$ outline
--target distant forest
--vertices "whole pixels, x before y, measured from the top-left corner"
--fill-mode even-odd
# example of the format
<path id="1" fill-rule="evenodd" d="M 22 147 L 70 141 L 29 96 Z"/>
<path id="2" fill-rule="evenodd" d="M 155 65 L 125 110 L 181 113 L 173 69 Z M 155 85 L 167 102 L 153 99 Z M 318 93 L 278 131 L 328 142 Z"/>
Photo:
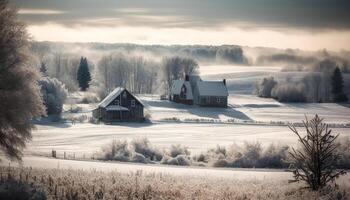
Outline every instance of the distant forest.
<path id="1" fill-rule="evenodd" d="M 71 43 L 49 42 L 32 42 L 30 50 L 32 54 L 32 64 L 39 69 L 44 66 L 47 74 L 50 77 L 56 78 L 64 84 L 68 90 L 72 92 L 79 90 L 79 86 L 77 78 L 77 73 L 81 58 L 87 58 L 88 68 L 91 74 L 90 91 L 96 92 L 101 97 L 105 96 L 109 91 L 118 86 L 123 86 L 135 93 L 156 93 L 161 94 L 168 93 L 172 80 L 184 78 L 186 73 L 198 73 L 198 69 L 200 65 L 239 65 L 250 66 L 254 65 L 283 66 L 285 71 L 306 70 L 317 65 L 325 59 L 330 59 L 337 63 L 343 72 L 350 72 L 349 62 L 350 52 L 345 51 L 339 52 L 327 52 L 326 50 L 314 52 L 310 52 L 289 49 L 285 50 L 270 48 L 258 48 L 244 47 L 233 45 L 212 46 L 198 45 L 172 45 L 168 46 L 160 45 L 113 44 L 99 43 Z"/>

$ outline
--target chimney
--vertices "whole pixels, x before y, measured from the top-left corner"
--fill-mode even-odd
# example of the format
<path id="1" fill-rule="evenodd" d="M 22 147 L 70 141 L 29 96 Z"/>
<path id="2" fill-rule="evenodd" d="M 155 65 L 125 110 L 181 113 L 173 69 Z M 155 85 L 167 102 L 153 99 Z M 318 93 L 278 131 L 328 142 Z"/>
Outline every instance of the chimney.
<path id="1" fill-rule="evenodd" d="M 223 79 L 223 82 L 225 86 L 226 84 L 226 79 Z"/>
<path id="2" fill-rule="evenodd" d="M 186 74 L 185 77 L 185 81 L 189 81 L 189 75 Z"/>

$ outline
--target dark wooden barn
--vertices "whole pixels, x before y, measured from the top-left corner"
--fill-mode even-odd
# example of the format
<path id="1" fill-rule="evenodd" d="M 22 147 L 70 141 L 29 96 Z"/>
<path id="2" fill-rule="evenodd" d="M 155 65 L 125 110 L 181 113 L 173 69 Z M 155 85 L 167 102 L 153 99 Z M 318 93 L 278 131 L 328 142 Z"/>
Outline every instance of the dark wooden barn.
<path id="1" fill-rule="evenodd" d="M 104 99 L 99 103 L 97 108 L 93 110 L 93 117 L 107 123 L 113 122 L 128 121 L 144 121 L 144 106 L 140 100 L 139 100 L 127 90 L 121 87 L 119 87 L 114 90 Z"/>

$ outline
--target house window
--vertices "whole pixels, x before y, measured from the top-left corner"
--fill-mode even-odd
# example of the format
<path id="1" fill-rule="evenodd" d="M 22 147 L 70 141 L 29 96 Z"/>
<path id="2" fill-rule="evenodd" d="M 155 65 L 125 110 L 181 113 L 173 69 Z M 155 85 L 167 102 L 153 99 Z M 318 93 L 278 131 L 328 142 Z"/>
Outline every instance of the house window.
<path id="1" fill-rule="evenodd" d="M 220 97 L 217 97 L 216 99 L 218 104 L 219 103 L 220 103 L 221 100 Z"/>
<path id="2" fill-rule="evenodd" d="M 210 96 L 206 97 L 206 102 L 209 103 L 210 103 L 210 97 L 208 97 Z"/>
<path id="3" fill-rule="evenodd" d="M 115 101 L 115 105 L 119 106 L 120 104 L 120 102 L 117 98 Z"/>
<path id="4" fill-rule="evenodd" d="M 135 107 L 135 100 L 131 100 L 131 107 Z"/>
<path id="5" fill-rule="evenodd" d="M 127 98 L 127 94 L 124 90 L 123 94 L 123 98 Z"/>

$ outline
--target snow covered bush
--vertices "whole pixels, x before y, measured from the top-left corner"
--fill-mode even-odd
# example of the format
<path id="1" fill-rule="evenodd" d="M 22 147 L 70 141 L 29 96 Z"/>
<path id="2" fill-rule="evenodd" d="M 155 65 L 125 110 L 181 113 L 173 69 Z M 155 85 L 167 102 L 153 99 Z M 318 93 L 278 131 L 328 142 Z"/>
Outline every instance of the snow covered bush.
<path id="1" fill-rule="evenodd" d="M 64 84 L 57 79 L 48 77 L 43 77 L 39 82 L 39 83 L 43 97 L 44 105 L 46 106 L 46 110 L 48 115 L 59 115 L 61 114 L 63 105 L 67 97 L 68 93 L 67 89 L 66 89 Z"/>
<path id="2" fill-rule="evenodd" d="M 259 142 L 254 143 L 250 143 L 246 142 L 243 146 L 239 146 L 234 144 L 227 148 L 226 147 L 218 146 L 216 148 L 210 149 L 205 153 L 193 157 L 193 160 L 197 162 L 208 163 L 208 165 L 215 167 L 226 167 L 249 168 L 255 167 L 262 168 L 288 168 L 288 163 L 286 162 L 288 154 L 288 146 L 276 146 L 272 144 L 268 147 L 264 149 Z"/>
<path id="3" fill-rule="evenodd" d="M 191 164 L 190 161 L 186 155 L 177 155 L 176 157 L 164 156 L 162 160 L 161 159 L 161 164 L 171 165 L 188 166 Z"/>
<path id="4" fill-rule="evenodd" d="M 189 148 L 184 146 L 177 144 L 179 145 L 171 145 L 169 152 L 169 155 L 174 158 L 175 157 L 177 157 L 179 155 L 189 155 L 190 153 L 188 149 Z"/>
<path id="5" fill-rule="evenodd" d="M 278 84 L 272 89 L 271 94 L 272 97 L 280 102 L 306 102 L 307 98 L 306 97 L 306 93 L 305 85 L 302 83 L 296 83 L 287 82 L 283 83 L 280 83 Z"/>
<path id="6" fill-rule="evenodd" d="M 146 138 L 136 138 L 138 139 L 133 139 L 131 142 L 131 146 L 133 150 L 137 153 L 138 153 L 151 160 L 160 161 L 162 158 L 163 157 L 161 152 L 157 149 L 151 146 L 151 145 L 148 139 Z"/>
<path id="7" fill-rule="evenodd" d="M 271 92 L 273 88 L 277 85 L 277 83 L 274 79 L 273 77 L 265 77 L 267 78 L 263 78 L 260 82 L 256 84 L 256 92 L 259 97 L 270 98 L 271 98 Z"/>
<path id="8" fill-rule="evenodd" d="M 133 153 L 132 158 L 131 156 L 131 160 L 132 162 L 143 163 L 147 163 L 147 158 L 143 155 L 139 153 L 135 153 L 137 152 Z"/>
<path id="9" fill-rule="evenodd" d="M 100 159 L 107 160 L 126 161 L 130 161 L 130 157 L 132 154 L 132 153 L 129 148 L 127 141 L 115 140 L 113 140 L 110 144 L 103 148 L 102 149 L 102 154 L 100 157 Z"/>

